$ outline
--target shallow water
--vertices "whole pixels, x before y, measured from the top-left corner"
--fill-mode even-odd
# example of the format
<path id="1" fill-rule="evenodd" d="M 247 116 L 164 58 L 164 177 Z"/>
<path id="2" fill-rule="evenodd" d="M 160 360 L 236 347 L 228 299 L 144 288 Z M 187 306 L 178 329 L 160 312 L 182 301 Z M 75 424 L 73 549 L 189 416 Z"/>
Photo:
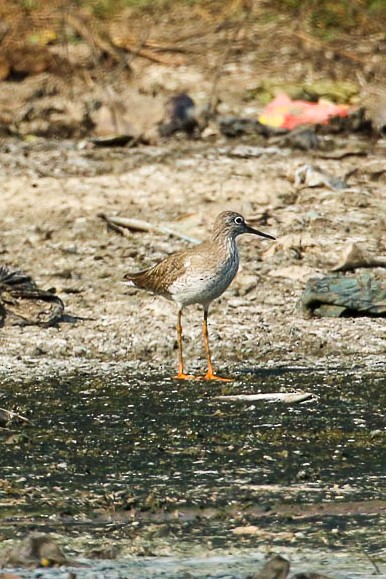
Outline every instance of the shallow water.
<path id="1" fill-rule="evenodd" d="M 270 370 L 247 370 L 232 384 L 175 381 L 155 374 L 144 376 L 126 371 L 102 376 L 96 372 L 58 378 L 18 382 L 2 380 L 0 406 L 29 417 L 29 425 L 11 424 L 12 432 L 2 431 L 1 474 L 0 502 L 3 515 L 0 530 L 4 539 L 13 539 L 33 529 L 59 533 L 67 539 L 69 554 L 87 556 L 90 549 L 111 542 L 120 547 L 122 557 L 136 555 L 191 557 L 266 550 L 307 549 L 365 552 L 380 561 L 386 573 L 384 530 L 386 519 L 386 488 L 385 367 L 373 370 L 333 368 L 323 370 L 281 367 Z M 317 394 L 317 400 L 288 405 L 280 402 L 218 401 L 216 395 L 267 392 L 291 392 L 296 389 Z M 175 568 L 157 576 L 180 577 L 177 562 Z M 210 575 L 217 576 L 216 564 Z M 369 573 L 375 569 L 369 561 Z"/>

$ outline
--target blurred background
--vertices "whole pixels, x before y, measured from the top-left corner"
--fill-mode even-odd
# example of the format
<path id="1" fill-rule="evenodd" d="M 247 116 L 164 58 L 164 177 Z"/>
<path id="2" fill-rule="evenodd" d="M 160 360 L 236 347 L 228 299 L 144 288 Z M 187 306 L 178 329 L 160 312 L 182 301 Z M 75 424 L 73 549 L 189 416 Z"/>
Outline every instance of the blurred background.
<path id="1" fill-rule="evenodd" d="M 313 101 L 324 98 L 336 103 L 362 104 L 377 127 L 385 125 L 384 82 L 386 75 L 386 3 L 382 0 L 224 0 L 220 1 L 192 0 L 2 0 L 0 8 L 0 133 L 7 134 L 72 137 L 129 133 L 150 142 L 158 139 L 158 125 L 165 114 L 164 103 L 173 93 L 188 92 L 201 110 L 253 116 L 279 92 Z"/>

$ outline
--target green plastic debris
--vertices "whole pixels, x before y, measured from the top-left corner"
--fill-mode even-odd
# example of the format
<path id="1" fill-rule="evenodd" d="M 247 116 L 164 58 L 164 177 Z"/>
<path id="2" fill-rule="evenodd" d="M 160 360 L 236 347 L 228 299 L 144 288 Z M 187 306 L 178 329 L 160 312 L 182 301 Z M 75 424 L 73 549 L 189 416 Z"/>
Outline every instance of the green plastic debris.
<path id="1" fill-rule="evenodd" d="M 299 301 L 298 306 L 303 315 L 307 317 L 342 317 L 363 315 L 372 316 L 386 316 L 386 272 L 375 275 L 373 272 L 361 272 L 355 275 L 332 274 L 321 278 L 312 278 L 307 281 L 305 290 Z"/>

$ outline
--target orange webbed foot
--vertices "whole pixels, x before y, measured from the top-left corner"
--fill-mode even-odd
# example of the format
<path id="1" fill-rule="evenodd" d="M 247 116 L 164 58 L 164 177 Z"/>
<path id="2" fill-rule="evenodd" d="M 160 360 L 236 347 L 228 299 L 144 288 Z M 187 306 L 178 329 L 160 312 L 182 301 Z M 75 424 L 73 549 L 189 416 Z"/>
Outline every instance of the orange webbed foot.
<path id="1" fill-rule="evenodd" d="M 235 379 L 227 377 L 224 377 L 217 375 L 212 372 L 208 372 L 204 375 L 196 375 L 186 374 L 180 371 L 173 379 L 180 380 L 189 380 L 212 381 L 231 382 Z"/>
<path id="2" fill-rule="evenodd" d="M 202 379 L 205 380 L 217 381 L 226 382 L 231 382 L 235 379 L 232 378 L 219 376 L 213 373 L 208 371 Z"/>
<path id="3" fill-rule="evenodd" d="M 198 378 L 197 376 L 188 374 L 181 372 L 179 372 L 175 377 L 174 375 L 174 379 L 179 380 L 197 380 Z"/>

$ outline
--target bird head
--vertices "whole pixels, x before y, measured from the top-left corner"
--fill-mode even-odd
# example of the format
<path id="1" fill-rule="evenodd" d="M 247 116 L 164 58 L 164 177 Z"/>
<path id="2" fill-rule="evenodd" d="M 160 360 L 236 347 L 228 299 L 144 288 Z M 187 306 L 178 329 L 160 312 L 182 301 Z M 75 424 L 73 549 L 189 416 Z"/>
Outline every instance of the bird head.
<path id="1" fill-rule="evenodd" d="M 275 240 L 275 237 L 253 228 L 247 224 L 244 217 L 236 212 L 226 211 L 219 214 L 216 220 L 214 228 L 214 237 L 221 235 L 230 236 L 234 238 L 241 234 L 248 233 L 260 236 L 268 239 Z"/>

